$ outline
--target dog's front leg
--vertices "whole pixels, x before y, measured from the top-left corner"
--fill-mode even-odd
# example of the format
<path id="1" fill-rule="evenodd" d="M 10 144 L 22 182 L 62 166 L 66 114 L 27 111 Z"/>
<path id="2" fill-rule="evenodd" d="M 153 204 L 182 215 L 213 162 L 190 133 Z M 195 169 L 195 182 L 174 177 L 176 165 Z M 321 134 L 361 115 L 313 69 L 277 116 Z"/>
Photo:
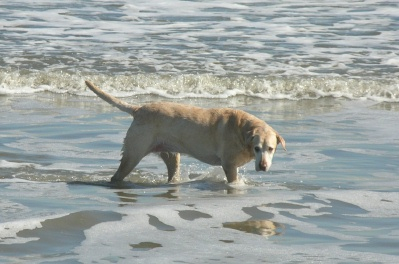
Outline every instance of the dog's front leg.
<path id="1" fill-rule="evenodd" d="M 232 183 L 237 181 L 238 173 L 238 167 L 236 165 L 224 163 L 225 164 L 222 164 L 223 169 L 226 175 L 226 176 L 228 183 Z"/>

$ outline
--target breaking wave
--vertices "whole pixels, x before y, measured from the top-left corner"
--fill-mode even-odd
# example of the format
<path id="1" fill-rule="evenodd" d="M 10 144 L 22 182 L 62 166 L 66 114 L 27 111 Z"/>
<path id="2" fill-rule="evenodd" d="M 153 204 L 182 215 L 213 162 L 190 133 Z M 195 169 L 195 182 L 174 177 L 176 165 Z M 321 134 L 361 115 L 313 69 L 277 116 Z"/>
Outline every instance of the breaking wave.
<path id="1" fill-rule="evenodd" d="M 318 76 L 270 76 L 248 75 L 221 76 L 209 74 L 163 74 L 149 73 L 126 75 L 108 75 L 79 72 L 75 73 L 61 71 L 45 72 L 23 72 L 15 70 L 2 70 L 0 74 L 0 94 L 5 95 L 38 93 L 43 92 L 66 93 L 91 97 L 92 93 L 84 86 L 84 80 L 88 79 L 117 96 L 131 96 L 147 94 L 157 95 L 167 98 L 227 98 L 237 96 L 247 96 L 268 99 L 286 99 L 291 100 L 314 99 L 326 97 L 346 98 L 353 100 L 371 100 L 383 102 L 399 102 L 399 81 L 395 79 L 371 79 L 328 76 L 324 77 Z"/>

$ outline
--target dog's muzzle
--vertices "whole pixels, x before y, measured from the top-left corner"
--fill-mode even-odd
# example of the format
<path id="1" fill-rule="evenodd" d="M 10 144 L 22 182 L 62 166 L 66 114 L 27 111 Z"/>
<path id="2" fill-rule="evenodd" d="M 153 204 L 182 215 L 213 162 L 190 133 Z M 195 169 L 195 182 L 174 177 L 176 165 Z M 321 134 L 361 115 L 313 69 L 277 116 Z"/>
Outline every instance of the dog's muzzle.
<path id="1" fill-rule="evenodd" d="M 267 169 L 267 164 L 261 161 L 260 163 L 259 161 L 258 167 L 257 165 L 256 171 L 266 171 Z"/>

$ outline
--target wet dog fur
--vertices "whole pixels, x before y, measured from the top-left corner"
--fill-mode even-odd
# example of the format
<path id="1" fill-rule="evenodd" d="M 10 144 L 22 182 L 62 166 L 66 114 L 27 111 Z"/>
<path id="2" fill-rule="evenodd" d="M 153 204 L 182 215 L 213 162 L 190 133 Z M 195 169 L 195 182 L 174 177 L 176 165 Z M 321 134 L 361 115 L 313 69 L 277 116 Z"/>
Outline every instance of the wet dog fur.
<path id="1" fill-rule="evenodd" d="M 180 153 L 187 154 L 207 164 L 222 166 L 229 184 L 237 181 L 238 168 L 255 159 L 255 171 L 268 171 L 272 164 L 272 160 L 278 144 L 282 145 L 285 151 L 285 140 L 272 127 L 256 117 L 244 111 L 228 108 L 215 108 L 207 109 L 188 105 L 169 102 L 159 102 L 146 104 L 142 106 L 131 105 L 105 92 L 89 81 L 85 81 L 87 86 L 102 99 L 123 111 L 132 115 L 134 119 L 125 137 L 121 162 L 119 167 L 111 179 L 111 182 L 118 182 L 123 180 L 137 165 L 143 157 L 154 152 L 158 153 L 165 163 L 168 171 L 168 182 L 179 182 Z"/>

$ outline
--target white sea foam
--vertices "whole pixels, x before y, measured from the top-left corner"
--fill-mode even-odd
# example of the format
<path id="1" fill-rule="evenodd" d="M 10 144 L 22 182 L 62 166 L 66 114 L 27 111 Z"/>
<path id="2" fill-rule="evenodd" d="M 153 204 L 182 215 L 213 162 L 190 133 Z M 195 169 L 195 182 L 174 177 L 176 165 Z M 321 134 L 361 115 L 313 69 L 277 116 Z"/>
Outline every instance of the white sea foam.
<path id="1" fill-rule="evenodd" d="M 125 217 L 120 222 L 100 224 L 85 232 L 87 239 L 75 251 L 82 262 L 112 258 L 119 256 L 136 256 L 139 264 L 141 260 L 150 263 L 178 261 L 194 261 L 216 259 L 224 260 L 229 256 L 229 263 L 238 263 L 246 259 L 256 260 L 263 259 L 267 256 L 268 261 L 301 261 L 318 260 L 328 263 L 333 263 L 339 260 L 343 261 L 354 258 L 371 261 L 388 261 L 396 257 L 368 252 L 345 251 L 345 243 L 367 243 L 368 239 L 360 235 L 355 235 L 357 230 L 367 230 L 367 227 L 361 227 L 353 225 L 346 226 L 345 229 L 354 231 L 352 235 L 330 230 L 309 222 L 311 218 L 331 214 L 317 212 L 325 208 L 331 208 L 330 204 L 318 203 L 302 203 L 298 204 L 287 202 L 286 206 L 299 207 L 298 209 L 284 209 L 276 207 L 261 206 L 265 201 L 269 204 L 280 203 L 283 197 L 285 201 L 300 199 L 296 194 L 274 192 L 270 196 L 263 198 L 232 198 L 227 201 L 223 199 L 214 199 L 206 201 L 200 201 L 188 200 L 194 207 L 187 206 L 180 203 L 157 206 L 146 205 L 119 210 Z M 241 209 L 249 208 L 255 204 L 259 204 L 258 209 L 274 214 L 272 221 L 283 223 L 293 229 L 308 235 L 327 236 L 336 239 L 337 243 L 330 243 L 327 251 L 313 243 L 305 245 L 294 242 L 284 245 L 277 237 L 270 242 L 262 236 L 240 234 L 240 231 L 232 231 L 222 227 L 222 223 L 233 221 L 245 221 L 250 217 Z M 379 204 L 383 194 L 363 192 L 355 193 L 340 191 L 330 195 L 330 191 L 319 191 L 315 195 L 328 199 L 336 199 L 346 202 L 354 198 L 363 196 L 361 206 L 368 209 L 374 215 L 379 213 L 376 207 L 364 204 L 368 202 L 375 205 Z M 179 211 L 193 210 L 212 217 L 208 218 L 201 218 L 191 221 L 184 220 L 179 215 Z M 154 249 L 148 248 L 134 250 L 132 245 L 147 242 L 156 243 L 160 246 Z M 150 217 L 158 222 L 159 226 L 151 224 Z M 220 241 L 231 241 L 228 245 Z M 96 249 L 96 254 L 90 254 L 94 249 Z M 374 197 L 370 201 L 365 197 Z M 289 210 L 289 215 L 283 213 Z M 354 203 L 359 205 L 358 200 Z"/>
<path id="2" fill-rule="evenodd" d="M 24 237 L 18 236 L 18 232 L 25 230 L 33 230 L 37 228 L 42 228 L 42 222 L 49 219 L 53 219 L 67 215 L 68 214 L 60 214 L 58 215 L 54 215 L 43 217 L 24 219 L 26 220 L 20 220 L 4 222 L 0 223 L 0 244 L 4 245 L 11 244 L 21 244 L 26 243 L 31 241 L 35 241 L 39 239 L 38 237 Z"/>
<path id="3" fill-rule="evenodd" d="M 82 73 L 73 74 L 62 72 L 20 74 L 15 72 L 0 72 L 3 76 L 3 82 L 0 86 L 0 94 L 27 94 L 48 91 L 56 93 L 67 93 L 88 96 L 95 96 L 84 86 L 84 80 L 89 79 L 116 96 L 130 96 L 150 94 L 168 98 L 229 98 L 237 96 L 247 96 L 268 99 L 286 99 L 290 100 L 315 99 L 326 97 L 348 98 L 354 100 L 366 99 L 383 102 L 399 102 L 399 85 L 398 80 L 351 79 L 340 77 L 309 77 L 245 76 L 228 77 L 205 74 L 171 75 L 146 74 L 128 75 L 86 75 Z"/>
<path id="4" fill-rule="evenodd" d="M 326 96 L 346 97 L 352 99 L 364 98 L 382 101 L 398 101 L 398 77 L 399 71 L 397 57 L 398 30 L 396 16 L 398 4 L 370 0 L 360 3 L 340 1 L 333 4 L 323 3 L 304 4 L 300 1 L 263 4 L 256 1 L 234 2 L 200 2 L 173 0 L 166 3 L 147 1 L 119 1 L 117 5 L 110 5 L 106 2 L 99 2 L 95 5 L 84 3 L 55 3 L 49 6 L 45 1 L 38 1 L 33 10 L 28 2 L 9 3 L 4 6 L 3 37 L 0 41 L 3 56 L 0 62 L 0 94 L 28 93 L 48 91 L 78 93 L 82 90 L 82 80 L 97 74 L 118 90 L 123 90 L 120 84 L 111 80 L 112 75 L 123 75 L 135 79 L 139 74 L 144 82 L 139 87 L 132 83 L 128 88 L 135 94 L 147 92 L 172 97 L 227 97 L 237 95 L 257 96 L 268 99 L 302 99 Z M 278 90 L 270 94 L 250 86 L 254 81 L 270 80 L 270 76 L 285 77 L 275 79 L 274 84 L 279 83 Z M 199 88 L 194 92 L 187 86 L 177 82 L 179 77 L 208 83 L 209 89 Z M 234 88 L 221 81 L 220 77 L 240 79 L 242 75 L 248 80 Z M 296 88 L 289 91 L 285 88 L 301 82 L 308 87 L 304 90 Z M 164 76 L 177 75 L 169 80 Z"/>
<path id="5" fill-rule="evenodd" d="M 328 263 L 334 263 L 338 260 L 346 261 L 354 258 L 364 261 L 392 261 L 396 256 L 369 252 L 359 252 L 345 248 L 351 244 L 367 244 L 374 229 L 369 225 L 376 219 L 387 219 L 399 217 L 399 213 L 395 206 L 399 201 L 399 194 L 392 193 L 349 190 L 333 190 L 329 189 L 308 191 L 301 190 L 288 192 L 285 188 L 275 189 L 264 192 L 262 196 L 254 195 L 259 190 L 248 185 L 248 194 L 212 195 L 205 199 L 207 191 L 185 186 L 178 186 L 115 190 L 96 188 L 91 191 L 79 188 L 65 188 L 65 184 L 49 184 L 33 183 L 22 185 L 19 181 L 5 190 L 18 189 L 20 199 L 39 197 L 45 194 L 48 200 L 63 199 L 81 210 L 87 206 L 91 208 L 101 207 L 103 211 L 113 211 L 124 216 L 121 221 L 103 222 L 84 230 L 84 240 L 73 248 L 74 258 L 87 262 L 119 259 L 123 263 L 134 258 L 138 262 L 153 263 L 179 261 L 221 260 L 221 262 L 238 263 L 246 259 L 257 261 L 267 257 L 269 261 L 313 261 L 318 260 Z M 19 236 L 20 231 L 37 229 L 37 234 L 41 235 L 44 221 L 50 219 L 57 220 L 60 228 L 70 223 L 62 223 L 62 218 L 70 214 L 69 209 L 64 209 L 57 213 L 51 213 L 45 206 L 39 207 L 23 220 L 15 219 L 0 223 L 0 245 L 19 245 L 30 242 L 47 243 L 34 236 Z M 262 226 L 263 233 L 258 234 L 231 229 L 226 223 L 243 223 L 247 221 L 259 221 L 252 228 L 253 233 Z M 168 190 L 176 198 L 168 200 L 160 197 L 155 201 L 158 194 Z M 380 233 L 379 238 L 394 239 L 398 236 L 393 232 L 388 234 Z M 328 241 L 328 250 L 324 249 L 326 244 L 319 246 L 317 236 Z M 327 225 L 330 217 L 338 221 L 339 226 Z M 4 201 L 11 207 L 16 207 L 11 201 Z M 121 199 L 118 203 L 113 197 L 117 194 Z M 53 256 L 52 260 L 61 260 L 61 256 Z M 16 194 L 9 193 L 11 200 Z M 139 201 L 129 201 L 129 197 Z M 14 213 L 15 217 L 20 217 L 19 213 Z M 367 219 L 362 221 L 356 221 L 361 218 Z M 134 247 L 142 243 L 142 247 Z"/>
<path id="6" fill-rule="evenodd" d="M 360 217 L 372 217 L 376 218 L 391 217 L 399 217 L 399 208 L 396 206 L 399 201 L 399 194 L 394 192 L 384 193 L 386 192 L 377 192 L 357 191 L 346 191 L 347 197 L 350 197 L 350 201 L 342 197 L 342 193 L 338 191 L 320 192 L 322 193 L 315 192 L 316 196 L 322 199 L 330 200 L 332 199 L 341 201 L 346 202 L 350 202 L 350 204 L 358 206 L 363 209 L 367 211 L 367 213 L 357 215 Z"/>
<path id="7" fill-rule="evenodd" d="M 4 160 L 0 160 L 0 167 L 3 168 L 18 168 L 30 166 L 31 167 L 35 165 L 32 163 L 15 162 L 12 162 Z"/>
<path id="8" fill-rule="evenodd" d="M 16 221 L 12 222 L 0 223 L 0 244 L 13 244 L 26 243 L 26 242 L 38 240 L 40 238 L 27 238 L 19 237 L 18 238 L 17 233 L 22 230 L 30 230 L 41 227 L 40 220 L 38 219 L 29 219 L 28 221 L 24 220 Z"/>

